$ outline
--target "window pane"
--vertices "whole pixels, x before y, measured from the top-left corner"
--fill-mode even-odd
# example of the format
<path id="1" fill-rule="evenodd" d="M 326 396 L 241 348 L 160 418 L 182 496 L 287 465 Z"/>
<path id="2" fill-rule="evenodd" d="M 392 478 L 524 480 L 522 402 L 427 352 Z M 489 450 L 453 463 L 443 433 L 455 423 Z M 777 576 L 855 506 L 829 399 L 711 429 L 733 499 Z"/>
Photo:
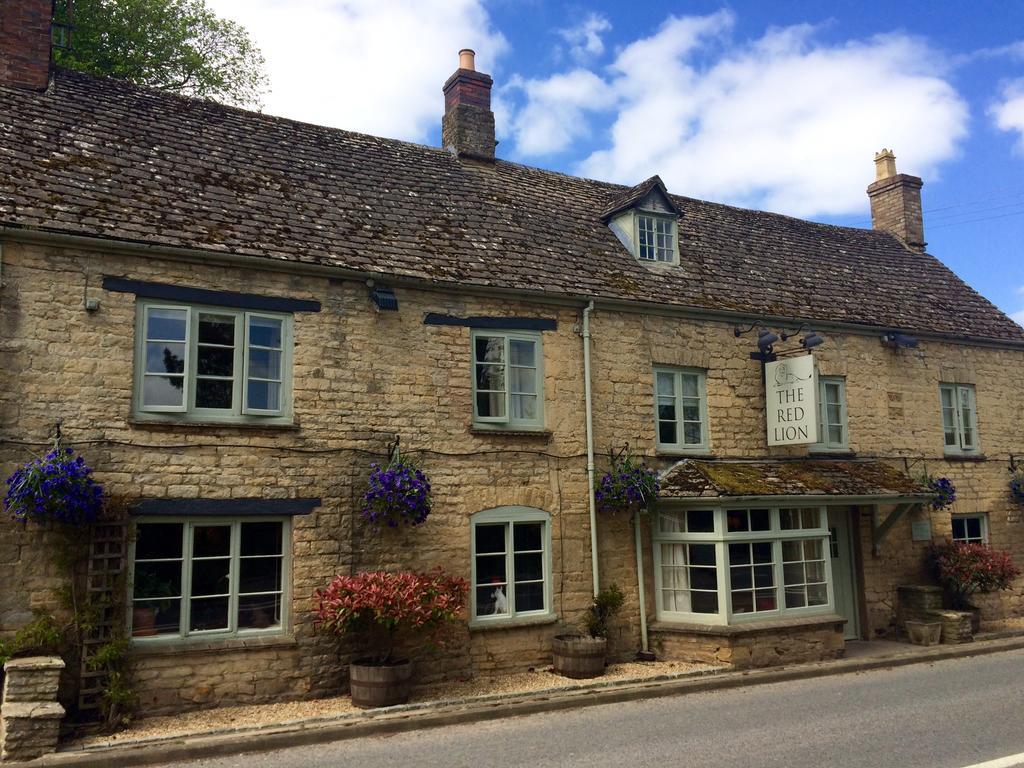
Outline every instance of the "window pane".
<path id="1" fill-rule="evenodd" d="M 784 562 L 801 561 L 803 557 L 801 542 L 797 541 L 782 541 L 782 553 Z"/>
<path id="2" fill-rule="evenodd" d="M 715 566 L 715 545 L 711 544 L 692 544 L 688 546 L 690 561 L 692 565 Z"/>
<path id="3" fill-rule="evenodd" d="M 684 425 L 684 442 L 688 445 L 698 445 L 702 443 L 701 434 L 701 425 L 698 423 L 686 422 Z"/>
<path id="4" fill-rule="evenodd" d="M 716 592 L 691 592 L 692 604 L 692 612 L 697 613 L 706 613 L 713 614 L 718 613 L 718 597 Z"/>
<path id="5" fill-rule="evenodd" d="M 825 605 L 828 603 L 827 590 L 827 585 L 822 584 L 812 585 L 807 586 L 808 605 L 813 606 Z"/>
<path id="6" fill-rule="evenodd" d="M 249 376 L 255 378 L 281 380 L 281 362 L 282 352 L 273 350 L 251 349 L 249 353 Z"/>
<path id="7" fill-rule="evenodd" d="M 659 434 L 659 442 L 663 444 L 677 444 L 677 424 L 673 421 L 660 421 L 658 426 Z"/>
<path id="8" fill-rule="evenodd" d="M 681 393 L 683 397 L 692 398 L 699 398 L 699 378 L 696 374 L 680 374 L 681 388 Z"/>
<path id="9" fill-rule="evenodd" d="M 659 525 L 661 532 L 670 533 L 680 533 L 684 531 L 683 516 L 683 512 L 662 512 L 658 514 Z"/>
<path id="10" fill-rule="evenodd" d="M 191 618 L 190 623 L 190 631 L 198 631 L 222 629 L 228 629 L 228 623 L 229 597 L 216 597 L 214 598 L 193 598 L 190 603 Z"/>
<path id="11" fill-rule="evenodd" d="M 734 613 L 749 613 L 753 612 L 754 605 L 753 594 L 751 591 L 732 592 L 732 608 Z"/>
<path id="12" fill-rule="evenodd" d="M 942 404 L 943 409 L 952 409 L 954 405 L 953 389 L 948 387 L 944 387 L 940 389 Z"/>
<path id="13" fill-rule="evenodd" d="M 750 548 L 749 544 L 743 543 L 734 543 L 729 545 L 729 561 L 731 565 L 744 564 L 748 564 L 751 562 L 750 557 Z"/>
<path id="14" fill-rule="evenodd" d="M 226 409 L 231 409 L 233 400 L 233 380 L 197 378 L 196 383 L 196 389 L 195 404 L 197 408 Z"/>
<path id="15" fill-rule="evenodd" d="M 685 399 L 684 398 L 682 408 L 682 417 L 684 421 L 700 422 L 700 413 L 699 402 L 696 402 Z"/>
<path id="16" fill-rule="evenodd" d="M 751 568 L 748 567 L 730 568 L 730 588 L 734 590 L 741 590 L 753 588 L 753 573 Z"/>
<path id="17" fill-rule="evenodd" d="M 477 583 L 481 585 L 490 584 L 502 584 L 507 582 L 506 573 L 506 557 L 503 555 L 481 555 L 477 557 L 476 571 Z"/>
<path id="18" fill-rule="evenodd" d="M 750 519 L 751 531 L 765 531 L 770 530 L 771 525 L 770 510 L 766 509 L 753 509 L 749 511 Z"/>
<path id="19" fill-rule="evenodd" d="M 147 318 L 146 338 L 154 340 L 177 341 L 185 341 L 188 309 L 148 309 Z"/>
<path id="20" fill-rule="evenodd" d="M 272 592 L 281 590 L 281 577 L 282 559 L 278 557 L 263 557 L 259 558 L 246 558 L 239 561 L 239 594 L 255 592 Z"/>
<path id="21" fill-rule="evenodd" d="M 504 362 L 504 337 L 497 337 L 477 336 L 475 339 L 475 360 L 478 362 Z"/>
<path id="22" fill-rule="evenodd" d="M 758 563 L 772 562 L 772 544 L 769 542 L 758 542 L 751 545 L 753 556 L 753 562 Z"/>
<path id="23" fill-rule="evenodd" d="M 755 605 L 757 611 L 772 611 L 776 609 L 776 594 L 774 589 L 760 589 L 755 592 Z"/>
<path id="24" fill-rule="evenodd" d="M 184 378 L 180 376 L 158 376 L 146 375 L 143 381 L 143 404 L 147 406 L 179 406 L 183 404 L 184 398 Z"/>
<path id="25" fill-rule="evenodd" d="M 963 540 L 967 538 L 966 521 L 961 518 L 952 518 L 952 535 L 955 540 Z"/>
<path id="26" fill-rule="evenodd" d="M 476 397 L 478 415 L 481 417 L 494 418 L 505 418 L 505 398 L 503 393 L 478 393 Z"/>
<path id="27" fill-rule="evenodd" d="M 259 317 L 249 317 L 249 326 L 248 342 L 250 346 L 268 347 L 278 349 L 282 348 L 282 334 L 283 322 L 279 319 Z"/>
<path id="28" fill-rule="evenodd" d="M 844 442 L 842 426 L 833 425 L 828 427 L 828 442 L 832 445 L 842 445 Z"/>
<path id="29" fill-rule="evenodd" d="M 509 344 L 509 353 L 511 365 L 533 367 L 537 366 L 536 355 L 536 342 L 527 340 L 510 339 Z"/>
<path id="30" fill-rule="evenodd" d="M 967 536 L 973 539 L 980 539 L 982 535 L 981 528 L 981 522 L 980 518 L 969 518 L 965 519 Z"/>
<path id="31" fill-rule="evenodd" d="M 278 594 L 264 595 L 240 596 L 238 603 L 238 629 L 265 629 L 280 626 L 282 613 L 282 597 Z"/>
<path id="32" fill-rule="evenodd" d="M 824 560 L 822 540 L 818 539 L 810 539 L 803 541 L 804 559 L 809 560 Z"/>
<path id="33" fill-rule="evenodd" d="M 281 554 L 283 550 L 282 541 L 283 527 L 280 522 L 260 522 L 256 523 L 241 523 L 241 533 L 240 552 L 241 556 Z"/>
<path id="34" fill-rule="evenodd" d="M 841 424 L 842 419 L 841 408 L 838 404 L 828 404 L 826 408 L 827 420 L 830 425 L 836 425 Z"/>
<path id="35" fill-rule="evenodd" d="M 717 589 L 717 571 L 713 568 L 693 567 L 689 569 L 691 582 L 690 586 L 696 590 L 708 590 L 713 591 Z"/>
<path id="36" fill-rule="evenodd" d="M 200 314 L 198 328 L 198 344 L 212 344 L 233 347 L 234 343 L 235 317 L 231 316 Z"/>
<path id="37" fill-rule="evenodd" d="M 783 530 L 789 530 L 798 529 L 800 525 L 799 514 L 799 510 L 785 509 L 779 509 L 780 527 Z"/>
<path id="38" fill-rule="evenodd" d="M 185 358 L 185 344 L 172 342 L 146 342 L 146 365 L 145 372 L 150 373 L 163 373 L 180 374 L 184 372 Z"/>
<path id="39" fill-rule="evenodd" d="M 536 395 L 521 395 L 515 394 L 511 396 L 512 418 L 525 421 L 538 419 L 538 399 Z"/>
<path id="40" fill-rule="evenodd" d="M 729 510 L 727 513 L 727 530 L 730 532 L 740 532 L 749 530 L 747 512 L 746 510 Z"/>
<path id="41" fill-rule="evenodd" d="M 812 529 L 820 527 L 820 509 L 810 508 L 801 510 L 802 529 Z"/>
<path id="42" fill-rule="evenodd" d="M 714 532 L 714 512 L 711 510 L 690 510 L 686 512 L 687 530 L 692 533 L 705 532 L 709 533 Z"/>
<path id="43" fill-rule="evenodd" d="M 230 547 L 231 527 L 224 525 L 198 525 L 193 528 L 193 557 L 205 557 L 226 556 L 230 554 Z"/>
<path id="44" fill-rule="evenodd" d="M 501 365 L 478 364 L 476 367 L 476 384 L 478 390 L 503 392 L 505 389 L 505 368 Z"/>
<path id="45" fill-rule="evenodd" d="M 530 584 L 517 584 L 515 587 L 515 608 L 517 612 L 536 611 L 544 609 L 544 590 L 543 583 L 532 583 Z"/>
<path id="46" fill-rule="evenodd" d="M 514 550 L 518 552 L 542 550 L 543 546 L 542 541 L 543 523 L 515 523 L 513 526 L 513 536 Z"/>
<path id="47" fill-rule="evenodd" d="M 230 593 L 230 559 L 197 560 L 192 562 L 191 596 L 222 595 Z"/>
<path id="48" fill-rule="evenodd" d="M 182 558 L 182 523 L 146 523 L 137 525 L 136 529 L 135 556 L 136 561 L 152 559 L 177 558 Z"/>
<path id="49" fill-rule="evenodd" d="M 224 347 L 214 347 L 199 345 L 197 349 L 197 375 L 232 376 L 234 365 L 234 349 Z"/>
<path id="50" fill-rule="evenodd" d="M 133 581 L 134 581 L 133 595 L 134 599 L 161 598 L 176 598 L 181 596 L 181 585 L 182 565 L 179 561 L 139 562 L 135 564 Z"/>
<path id="51" fill-rule="evenodd" d="M 281 407 L 281 384 L 277 382 L 250 380 L 248 384 L 247 399 L 247 408 L 254 410 L 261 410 L 278 411 Z"/>
<path id="52" fill-rule="evenodd" d="M 488 553 L 505 553 L 505 531 L 507 526 L 504 524 L 480 524 L 475 527 L 475 542 L 477 554 Z"/>
<path id="53" fill-rule="evenodd" d="M 170 634 L 176 635 L 180 633 L 181 600 L 162 599 L 134 602 L 132 608 L 132 635 L 136 637 Z"/>
<path id="54" fill-rule="evenodd" d="M 666 372 L 658 372 L 656 375 L 656 381 L 657 395 L 664 397 L 672 397 L 674 394 L 674 382 L 675 378 L 674 374 Z"/>
<path id="55" fill-rule="evenodd" d="M 672 399 L 659 398 L 658 405 L 658 416 L 660 420 L 675 421 L 677 417 L 675 401 Z"/>
<path id="56" fill-rule="evenodd" d="M 504 586 L 493 586 L 492 585 L 476 587 L 476 616 L 503 615 L 508 614 L 509 608 L 507 594 Z"/>
<path id="57" fill-rule="evenodd" d="M 806 606 L 806 589 L 802 586 L 788 587 L 785 590 L 785 608 L 798 608 Z"/>
<path id="58" fill-rule="evenodd" d="M 511 391 L 515 393 L 536 394 L 537 390 L 537 373 L 536 369 L 530 368 L 523 368 L 513 367 L 511 370 Z"/>
<path id="59" fill-rule="evenodd" d="M 516 554 L 514 557 L 514 577 L 516 581 L 526 581 L 539 580 L 543 579 L 543 565 L 542 556 L 539 552 L 529 554 Z M 520 609 L 517 602 L 517 610 Z"/>

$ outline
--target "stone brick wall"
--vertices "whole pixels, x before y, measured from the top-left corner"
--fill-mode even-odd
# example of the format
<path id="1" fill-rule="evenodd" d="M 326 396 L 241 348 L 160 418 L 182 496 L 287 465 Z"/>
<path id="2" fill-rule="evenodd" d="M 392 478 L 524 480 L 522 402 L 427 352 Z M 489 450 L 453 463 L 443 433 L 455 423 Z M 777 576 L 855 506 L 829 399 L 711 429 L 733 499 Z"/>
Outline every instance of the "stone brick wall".
<path id="1" fill-rule="evenodd" d="M 558 622 L 536 626 L 457 631 L 450 650 L 424 655 L 417 665 L 419 680 L 527 669 L 550 663 L 550 635 L 577 626 L 592 595 L 579 308 L 398 288 L 399 313 L 375 312 L 363 282 L 5 242 L 0 295 L 0 470 L 5 476 L 47 440 L 58 417 L 68 441 L 86 454 L 110 493 L 124 497 L 247 498 L 321 497 L 322 507 L 293 521 L 291 586 L 292 631 L 278 642 L 257 649 L 228 639 L 213 647 L 186 645 L 171 654 L 140 653 L 135 661 L 139 688 L 149 711 L 240 701 L 315 695 L 343 688 L 345 654 L 312 631 L 312 593 L 333 575 L 372 568 L 428 568 L 440 564 L 465 578 L 470 576 L 470 515 L 503 504 L 536 507 L 552 515 L 552 595 Z M 823 375 L 846 375 L 851 447 L 857 455 L 883 458 L 911 471 L 950 476 L 959 489 L 955 512 L 988 512 L 991 542 L 1024 563 L 1022 519 L 1007 490 L 1006 455 L 1024 452 L 1013 414 L 1024 413 L 1024 353 L 926 342 L 916 350 L 888 350 L 876 337 L 826 333 L 828 342 L 816 350 Z M 100 289 L 102 275 L 321 301 L 324 311 L 295 315 L 294 428 L 139 424 L 131 418 L 135 296 Z M 731 324 L 598 310 L 593 317 L 595 424 L 600 473 L 607 449 L 627 443 L 658 466 L 667 467 L 681 456 L 654 454 L 653 364 L 707 368 L 710 453 L 724 457 L 801 456 L 807 449 L 765 447 L 761 369 L 748 359 L 752 337 L 734 338 Z M 514 315 L 557 319 L 558 329 L 543 334 L 547 432 L 535 435 L 482 433 L 471 429 L 471 353 L 468 328 L 422 325 L 425 312 L 461 315 Z M 397 430 L 405 451 L 416 454 L 433 481 L 435 508 L 427 524 L 413 531 L 369 532 L 355 513 L 371 460 L 379 460 Z M 898 584 L 921 582 L 924 543 L 911 542 L 909 514 L 890 531 L 877 558 L 871 551 L 870 508 L 859 517 L 868 636 L 892 632 Z M 33 608 L 54 608 L 53 588 L 59 583 L 35 531 L 0 522 L 0 557 L 7 586 L 0 590 L 0 632 L 26 623 Z M 612 657 L 629 659 L 641 642 L 632 523 L 628 515 L 600 515 L 598 533 L 601 581 L 622 586 L 627 600 L 613 627 Z M 943 457 L 938 382 L 976 383 L 982 461 L 948 461 Z M 1020 613 L 1024 581 L 1008 595 L 994 596 L 982 603 L 989 615 Z M 655 616 L 649 526 L 642 518 L 648 615 Z M 949 511 L 929 514 L 935 540 L 949 535 Z M 85 297 L 100 299 L 99 312 L 84 311 Z"/>
<path id="2" fill-rule="evenodd" d="M 48 85 L 50 68 L 51 24 L 53 0 L 5 0 L 0 6 L 0 83 L 33 90 L 44 90 Z"/>

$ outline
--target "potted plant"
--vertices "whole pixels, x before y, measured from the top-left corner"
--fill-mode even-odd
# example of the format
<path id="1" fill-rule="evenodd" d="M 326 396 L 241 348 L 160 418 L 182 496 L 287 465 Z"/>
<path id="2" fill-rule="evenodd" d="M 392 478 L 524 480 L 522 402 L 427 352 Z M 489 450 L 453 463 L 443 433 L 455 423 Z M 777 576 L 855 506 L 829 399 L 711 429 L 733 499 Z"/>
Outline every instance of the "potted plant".
<path id="1" fill-rule="evenodd" d="M 429 640 L 437 640 L 445 626 L 462 618 L 469 586 L 464 579 L 447 575 L 438 569 L 428 573 L 374 571 L 359 573 L 353 576 L 336 576 L 326 588 L 317 590 L 318 605 L 316 623 L 317 630 L 339 638 L 352 640 L 363 649 L 350 665 L 350 693 L 354 706 L 369 708 L 405 703 L 408 699 L 412 669 L 410 660 L 396 656 L 396 644 L 417 635 L 426 635 Z"/>
<path id="2" fill-rule="evenodd" d="M 77 456 L 71 448 L 61 446 L 58 441 L 43 458 L 37 458 L 17 469 L 7 480 L 7 489 L 4 501 L 5 508 L 15 520 L 24 524 L 30 521 L 39 524 L 59 524 L 72 529 L 92 524 L 100 515 L 103 504 L 103 488 L 92 479 L 92 470 L 87 466 L 83 457 Z"/>
<path id="3" fill-rule="evenodd" d="M 657 473 L 632 456 L 628 448 L 611 456 L 611 469 L 598 482 L 595 489 L 595 499 L 600 509 L 611 512 L 633 510 L 648 511 L 656 501 L 660 488 Z"/>
<path id="4" fill-rule="evenodd" d="M 945 591 L 953 609 L 972 613 L 972 631 L 977 632 L 980 624 L 980 610 L 969 602 L 969 595 L 1008 589 L 1013 581 L 1021 572 L 1012 562 L 1008 552 L 995 550 L 985 544 L 957 542 L 948 542 L 930 547 L 928 556 L 929 562 L 938 581 Z"/>
<path id="5" fill-rule="evenodd" d="M 1011 477 L 1009 484 L 1011 494 L 1015 501 L 1024 505 L 1024 466 L 1019 466 L 1012 471 Z"/>
<path id="6" fill-rule="evenodd" d="M 583 620 L 586 634 L 566 634 L 558 635 L 553 638 L 553 666 L 556 673 L 572 678 L 590 678 L 603 675 L 606 663 L 609 622 L 612 616 L 621 608 L 624 597 L 617 585 L 613 584 L 596 595 Z"/>
<path id="7" fill-rule="evenodd" d="M 930 503 L 933 509 L 938 510 L 944 509 L 952 505 L 956 500 L 956 489 L 952 482 L 946 477 L 937 477 L 925 476 L 923 479 L 924 484 L 935 494 Z"/>
<path id="8" fill-rule="evenodd" d="M 175 592 L 167 581 L 161 579 L 154 573 L 143 570 L 137 570 L 134 576 L 133 592 L 135 600 L 145 600 L 142 604 L 134 603 L 132 607 L 132 618 L 131 633 L 133 637 L 145 637 L 157 635 L 156 622 L 159 614 L 170 609 Z"/>
<path id="9" fill-rule="evenodd" d="M 368 486 L 364 494 L 362 514 L 364 520 L 370 525 L 377 528 L 387 527 L 394 528 L 404 525 L 415 527 L 426 521 L 432 507 L 431 486 L 428 478 L 410 459 L 401 457 L 396 450 L 387 465 L 372 464 Z"/>

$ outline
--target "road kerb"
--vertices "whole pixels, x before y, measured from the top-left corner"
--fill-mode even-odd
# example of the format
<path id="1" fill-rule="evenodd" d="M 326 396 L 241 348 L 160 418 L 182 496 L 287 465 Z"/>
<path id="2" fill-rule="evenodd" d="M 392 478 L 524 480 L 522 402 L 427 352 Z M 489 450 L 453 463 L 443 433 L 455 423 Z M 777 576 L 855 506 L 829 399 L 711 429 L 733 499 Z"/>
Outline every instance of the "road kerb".
<path id="1" fill-rule="evenodd" d="M 510 694 L 505 697 L 451 704 L 442 702 L 429 708 L 368 713 L 364 717 L 270 726 L 244 731 L 211 732 L 168 739 L 157 739 L 60 751 L 28 763 L 5 763 L 5 768 L 120 768 L 274 750 L 368 736 L 393 734 L 413 730 L 484 721 L 581 707 L 679 695 L 882 669 L 1024 649 L 1024 636 L 959 645 L 922 648 L 892 656 L 845 659 L 792 666 L 681 677 L 676 679 L 625 683 L 538 693 Z"/>

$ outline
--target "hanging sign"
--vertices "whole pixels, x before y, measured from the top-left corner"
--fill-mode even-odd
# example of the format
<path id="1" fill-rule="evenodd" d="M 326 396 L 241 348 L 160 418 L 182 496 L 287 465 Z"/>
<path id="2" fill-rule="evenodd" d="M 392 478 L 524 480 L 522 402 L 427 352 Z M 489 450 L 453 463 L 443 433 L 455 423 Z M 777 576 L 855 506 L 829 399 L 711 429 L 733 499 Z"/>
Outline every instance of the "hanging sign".
<path id="1" fill-rule="evenodd" d="M 786 358 L 767 363 L 765 369 L 767 440 L 769 446 L 811 444 L 818 442 L 818 396 L 817 377 L 814 356 L 808 355 Z"/>

